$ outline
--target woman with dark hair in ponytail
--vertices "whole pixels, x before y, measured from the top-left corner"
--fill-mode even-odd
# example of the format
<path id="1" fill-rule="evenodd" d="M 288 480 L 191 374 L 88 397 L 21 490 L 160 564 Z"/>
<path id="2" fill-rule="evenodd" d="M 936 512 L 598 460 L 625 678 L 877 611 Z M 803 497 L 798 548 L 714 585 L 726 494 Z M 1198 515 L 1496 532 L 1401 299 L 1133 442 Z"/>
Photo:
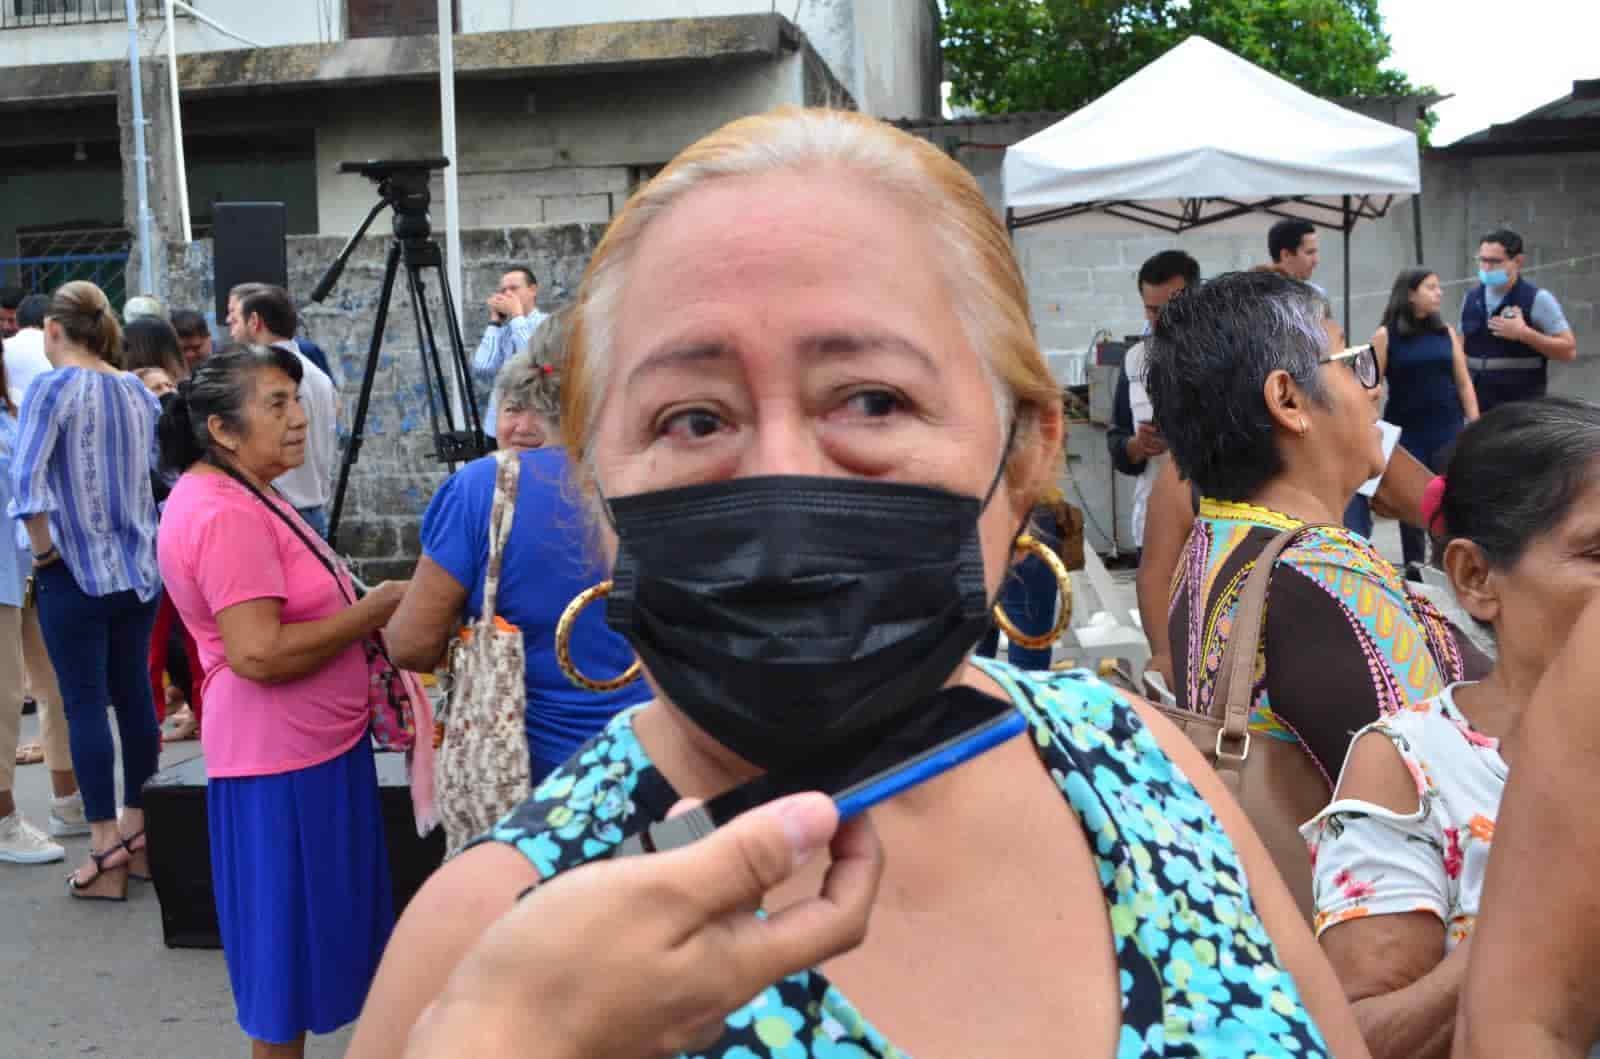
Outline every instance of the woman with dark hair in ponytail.
<path id="1" fill-rule="evenodd" d="M 201 733 L 208 776 L 208 829 L 218 920 L 240 1023 L 258 1057 L 303 1056 L 306 1032 L 330 1033 L 358 1015 L 393 923 L 391 889 L 369 724 L 369 676 L 363 640 L 389 620 L 406 586 L 388 581 L 354 603 L 354 586 L 339 559 L 269 483 L 305 460 L 307 419 L 299 400 L 302 362 L 289 351 L 237 345 L 200 363 L 160 419 L 162 467 L 183 472 L 167 500 L 158 553 L 167 592 L 197 642 L 206 686 L 206 720 Z"/>
<path id="2" fill-rule="evenodd" d="M 91 282 L 66 283 L 53 294 L 44 319 L 45 352 L 54 369 L 35 378 L 23 400 L 18 439 L 10 470 L 13 495 L 8 514 L 23 521 L 29 536 L 40 625 L 65 706 L 72 763 L 80 784 L 90 833 L 90 860 L 68 878 L 69 892 L 76 898 L 124 901 L 129 877 L 148 879 L 141 788 L 158 766 L 159 736 L 145 665 L 160 583 L 155 552 L 157 515 L 150 483 L 158 402 L 137 378 L 118 369 L 123 332 L 103 292 Z M 119 821 L 116 805 L 115 748 L 106 714 L 108 704 L 115 710 L 120 739 L 125 808 Z"/>
<path id="3" fill-rule="evenodd" d="M 1509 764 L 1522 760 L 1523 720 L 1541 680 L 1593 600 L 1600 599 L 1600 406 L 1566 398 L 1544 398 L 1498 406 L 1461 432 L 1445 476 L 1434 480 L 1424 505 L 1438 564 L 1446 571 L 1459 604 L 1477 623 L 1492 629 L 1498 651 L 1494 668 L 1481 681 L 1454 683 L 1437 696 L 1383 717 L 1356 733 L 1333 802 L 1302 830 L 1314 854 L 1317 933 L 1353 1004 L 1371 1051 L 1377 1059 L 1448 1055 L 1471 948 Z M 1563 910 L 1543 907 L 1541 921 L 1558 930 Z M 1570 702 L 1564 707 L 1584 711 L 1587 703 Z"/>

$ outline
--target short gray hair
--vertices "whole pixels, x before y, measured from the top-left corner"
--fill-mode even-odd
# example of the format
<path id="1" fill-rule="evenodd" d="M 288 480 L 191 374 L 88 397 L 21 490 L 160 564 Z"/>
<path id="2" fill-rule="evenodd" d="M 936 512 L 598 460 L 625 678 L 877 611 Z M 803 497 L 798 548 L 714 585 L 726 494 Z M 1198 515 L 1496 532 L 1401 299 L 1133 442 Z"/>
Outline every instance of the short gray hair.
<path id="1" fill-rule="evenodd" d="M 498 373 L 494 384 L 493 399 L 496 408 L 506 401 L 543 417 L 555 431 L 560 427 L 560 389 L 571 317 L 570 307 L 563 307 L 543 320 L 529 340 L 527 347 L 507 360 Z"/>
<path id="2" fill-rule="evenodd" d="M 1319 374 L 1319 362 L 1329 342 L 1324 323 L 1327 301 L 1311 286 L 1271 271 L 1229 272 L 1174 297 L 1160 315 L 1148 344 L 1146 383 L 1158 422 L 1182 474 L 1195 483 L 1205 495 L 1224 500 L 1247 500 L 1284 468 L 1274 441 L 1274 426 L 1264 398 L 1264 383 L 1273 372 L 1283 370 L 1319 404 L 1328 399 Z"/>

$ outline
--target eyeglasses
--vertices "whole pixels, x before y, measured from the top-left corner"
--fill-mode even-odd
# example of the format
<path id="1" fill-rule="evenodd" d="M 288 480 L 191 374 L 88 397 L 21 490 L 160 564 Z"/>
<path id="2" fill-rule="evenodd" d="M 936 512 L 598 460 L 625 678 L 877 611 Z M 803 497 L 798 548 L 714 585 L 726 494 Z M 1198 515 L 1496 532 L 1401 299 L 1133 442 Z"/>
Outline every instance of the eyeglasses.
<path id="1" fill-rule="evenodd" d="M 1340 352 L 1319 358 L 1318 364 L 1328 364 L 1341 361 L 1348 361 L 1350 367 L 1363 387 L 1370 389 L 1376 388 L 1380 381 L 1377 356 L 1372 346 L 1370 344 L 1346 349 Z"/>

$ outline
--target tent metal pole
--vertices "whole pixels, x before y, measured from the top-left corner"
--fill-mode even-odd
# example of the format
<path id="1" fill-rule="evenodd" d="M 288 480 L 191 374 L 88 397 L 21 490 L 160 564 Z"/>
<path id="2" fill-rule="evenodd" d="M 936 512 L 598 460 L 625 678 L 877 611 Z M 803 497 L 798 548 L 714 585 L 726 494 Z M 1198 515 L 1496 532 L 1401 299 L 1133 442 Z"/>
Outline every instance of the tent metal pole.
<path id="1" fill-rule="evenodd" d="M 1415 247 L 1415 263 L 1420 267 L 1424 262 L 1423 229 L 1422 214 L 1422 192 L 1420 188 L 1411 198 L 1413 213 L 1413 228 Z"/>
<path id="2" fill-rule="evenodd" d="M 1351 196 L 1345 195 L 1342 200 L 1343 221 L 1342 225 L 1343 241 L 1343 287 L 1344 299 L 1343 324 L 1346 342 L 1351 341 L 1351 230 L 1353 226 L 1351 215 Z"/>

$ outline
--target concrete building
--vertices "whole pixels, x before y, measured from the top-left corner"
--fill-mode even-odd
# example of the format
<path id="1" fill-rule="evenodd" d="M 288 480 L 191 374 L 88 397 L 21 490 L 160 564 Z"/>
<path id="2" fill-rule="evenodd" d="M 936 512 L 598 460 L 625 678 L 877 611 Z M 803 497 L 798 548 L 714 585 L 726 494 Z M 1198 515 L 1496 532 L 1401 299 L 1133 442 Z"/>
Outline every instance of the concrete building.
<path id="1" fill-rule="evenodd" d="M 787 103 L 832 103 L 887 117 L 921 117 L 937 113 L 940 70 L 936 0 L 817 0 L 776 15 L 770 0 L 595 0 L 567 5 L 523 0 L 457 0 L 458 158 L 464 227 L 607 220 L 633 186 L 698 136 L 732 117 Z M 337 233 L 355 228 L 372 196 L 363 179 L 335 174 L 339 161 L 440 153 L 435 0 L 199 0 L 206 17 L 262 47 L 249 47 L 189 15 L 176 21 L 190 205 L 197 227 L 204 233 L 215 200 L 284 200 L 293 233 Z M 0 115 L 4 115 L 8 161 L 0 185 L 0 259 L 52 249 L 43 232 L 132 229 L 126 27 L 121 0 L 14 0 L 0 10 Z M 138 0 L 154 211 L 167 240 L 176 235 L 176 200 L 161 0 Z M 136 284 L 159 289 L 160 275 Z"/>
<path id="2" fill-rule="evenodd" d="M 161 1 L 137 0 L 151 205 L 156 223 L 153 276 L 125 269 L 136 224 L 135 163 L 123 0 L 7 0 L 0 8 L 0 115 L 7 148 L 0 170 L 0 280 L 47 288 L 83 275 L 99 280 L 117 304 L 136 289 L 163 292 L 174 307 L 213 305 L 210 219 L 217 201 L 284 201 L 289 222 L 289 283 L 309 332 L 332 356 L 349 416 L 365 361 L 388 234 L 387 220 L 375 226 L 328 303 L 306 304 L 311 287 L 377 198 L 372 183 L 336 172 L 340 161 L 440 155 L 436 0 L 193 0 L 209 20 L 182 15 L 176 25 L 188 191 L 197 239 L 186 245 L 181 238 Z M 806 0 L 778 12 L 770 0 L 456 0 L 457 158 L 463 231 L 463 313 L 469 346 L 487 319 L 481 304 L 503 271 L 526 263 L 538 274 L 546 305 L 568 299 L 605 225 L 631 191 L 695 139 L 733 118 L 788 103 L 841 105 L 888 118 L 926 118 L 938 112 L 940 67 L 937 0 Z M 400 295 L 388 329 L 371 414 L 339 544 L 369 579 L 408 576 L 417 551 L 418 518 L 445 470 L 432 456 L 426 397 L 409 307 Z M 442 239 L 442 198 L 436 183 L 434 221 Z M 216 26 L 264 46 L 248 48 Z"/>

